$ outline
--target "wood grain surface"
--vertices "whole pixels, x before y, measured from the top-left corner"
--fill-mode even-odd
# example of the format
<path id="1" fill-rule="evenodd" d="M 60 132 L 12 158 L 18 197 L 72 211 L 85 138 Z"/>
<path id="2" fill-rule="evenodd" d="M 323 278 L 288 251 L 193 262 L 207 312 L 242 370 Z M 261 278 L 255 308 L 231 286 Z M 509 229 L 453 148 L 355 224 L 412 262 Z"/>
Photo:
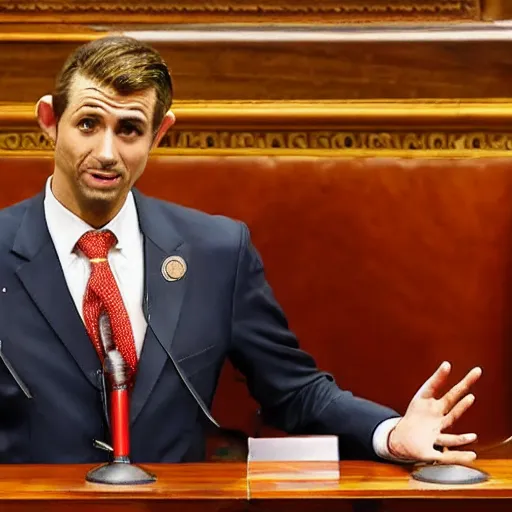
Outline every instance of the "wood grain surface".
<path id="1" fill-rule="evenodd" d="M 349 41 L 281 41 L 277 36 L 265 38 L 264 33 L 259 40 L 245 40 L 242 33 L 222 41 L 197 40 L 157 42 L 152 43 L 162 54 L 172 70 L 177 100 L 342 100 L 444 98 L 460 99 L 512 97 L 510 86 L 512 71 L 512 41 L 411 41 L 383 41 L 376 35 L 374 41 L 359 42 Z M 40 26 L 29 32 L 14 25 L 0 30 L 0 102 L 35 102 L 41 95 L 52 92 L 55 77 L 70 52 L 82 43 L 107 33 L 90 29 L 51 30 L 46 26 Z"/>
<path id="2" fill-rule="evenodd" d="M 252 478 L 250 470 L 246 479 L 246 465 L 242 463 L 151 465 L 145 467 L 159 476 L 155 484 L 125 487 L 91 484 L 84 481 L 84 475 L 91 466 L 85 465 L 24 466 L 10 465 L 0 466 L 0 507 L 2 511 L 39 510 L 83 510 L 101 504 L 101 510 L 115 511 L 206 510 L 226 511 L 251 510 L 307 510 L 368 510 L 373 511 L 438 510 L 492 510 L 503 511 L 512 505 L 512 464 L 508 461 L 487 460 L 478 462 L 477 466 L 491 476 L 487 482 L 471 485 L 439 485 L 420 483 L 411 477 L 412 467 L 370 462 L 346 461 L 340 464 L 340 480 L 317 481 L 299 478 L 289 479 L 270 479 L 260 476 Z M 261 463 L 273 475 L 287 470 L 289 463 Z M 295 470 L 301 466 L 295 463 Z"/>

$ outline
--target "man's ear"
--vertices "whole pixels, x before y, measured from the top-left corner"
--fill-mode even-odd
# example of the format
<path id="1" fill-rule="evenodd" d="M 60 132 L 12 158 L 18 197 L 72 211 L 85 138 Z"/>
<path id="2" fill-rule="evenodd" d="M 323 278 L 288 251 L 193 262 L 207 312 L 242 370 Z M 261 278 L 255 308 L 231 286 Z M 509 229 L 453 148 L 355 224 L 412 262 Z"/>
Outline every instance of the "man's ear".
<path id="1" fill-rule="evenodd" d="M 45 95 L 37 102 L 36 107 L 36 114 L 38 121 L 40 127 L 52 141 L 56 142 L 57 132 L 57 122 L 53 107 L 52 95 Z"/>
<path id="2" fill-rule="evenodd" d="M 159 144 L 162 138 L 170 128 L 174 125 L 175 121 L 175 115 L 170 109 L 165 116 L 155 136 L 152 144 L 151 149 L 155 149 Z"/>

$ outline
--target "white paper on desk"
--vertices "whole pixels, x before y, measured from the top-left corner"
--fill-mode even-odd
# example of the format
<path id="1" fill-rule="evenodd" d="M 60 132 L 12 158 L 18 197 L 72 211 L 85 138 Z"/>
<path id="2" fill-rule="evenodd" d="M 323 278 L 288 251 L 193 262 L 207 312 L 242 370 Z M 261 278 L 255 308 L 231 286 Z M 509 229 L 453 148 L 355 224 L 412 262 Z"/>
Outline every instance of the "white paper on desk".
<path id="1" fill-rule="evenodd" d="M 292 436 L 290 437 L 266 438 L 248 438 L 248 461 L 293 461 L 330 462 L 339 461 L 338 436 Z"/>

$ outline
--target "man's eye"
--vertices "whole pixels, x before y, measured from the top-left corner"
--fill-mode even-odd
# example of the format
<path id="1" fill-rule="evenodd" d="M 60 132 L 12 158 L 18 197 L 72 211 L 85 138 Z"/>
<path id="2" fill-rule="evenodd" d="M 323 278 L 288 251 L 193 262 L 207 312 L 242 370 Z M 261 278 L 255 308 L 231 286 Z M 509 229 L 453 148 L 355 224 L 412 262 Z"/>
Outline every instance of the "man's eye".
<path id="1" fill-rule="evenodd" d="M 120 134 L 131 137 L 140 136 L 142 133 L 140 129 L 135 125 L 129 124 L 125 124 L 121 126 L 120 130 Z"/>
<path id="2" fill-rule="evenodd" d="M 92 130 L 96 126 L 96 122 L 94 119 L 88 118 L 83 118 L 78 124 L 78 126 L 81 131 L 88 132 Z"/>

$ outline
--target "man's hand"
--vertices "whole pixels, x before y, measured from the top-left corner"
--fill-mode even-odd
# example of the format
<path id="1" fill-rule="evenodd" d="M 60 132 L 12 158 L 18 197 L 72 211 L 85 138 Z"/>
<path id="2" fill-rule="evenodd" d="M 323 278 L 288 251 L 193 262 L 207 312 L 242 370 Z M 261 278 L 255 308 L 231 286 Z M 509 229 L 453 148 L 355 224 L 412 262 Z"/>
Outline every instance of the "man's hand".
<path id="1" fill-rule="evenodd" d="M 389 451 L 395 457 L 408 460 L 428 462 L 438 462 L 446 464 L 466 464 L 476 459 L 476 454 L 471 451 L 451 451 L 445 448 L 462 446 L 475 441 L 477 437 L 475 433 L 456 435 L 442 432 L 455 423 L 474 402 L 474 395 L 468 393 L 469 389 L 481 377 L 482 371 L 479 367 L 474 368 L 457 384 L 443 396 L 439 398 L 441 388 L 446 381 L 451 369 L 449 362 L 444 362 L 438 369 L 422 386 L 411 401 L 405 414 L 390 434 L 388 442 Z M 442 451 L 436 450 L 434 446 L 441 447 Z"/>

